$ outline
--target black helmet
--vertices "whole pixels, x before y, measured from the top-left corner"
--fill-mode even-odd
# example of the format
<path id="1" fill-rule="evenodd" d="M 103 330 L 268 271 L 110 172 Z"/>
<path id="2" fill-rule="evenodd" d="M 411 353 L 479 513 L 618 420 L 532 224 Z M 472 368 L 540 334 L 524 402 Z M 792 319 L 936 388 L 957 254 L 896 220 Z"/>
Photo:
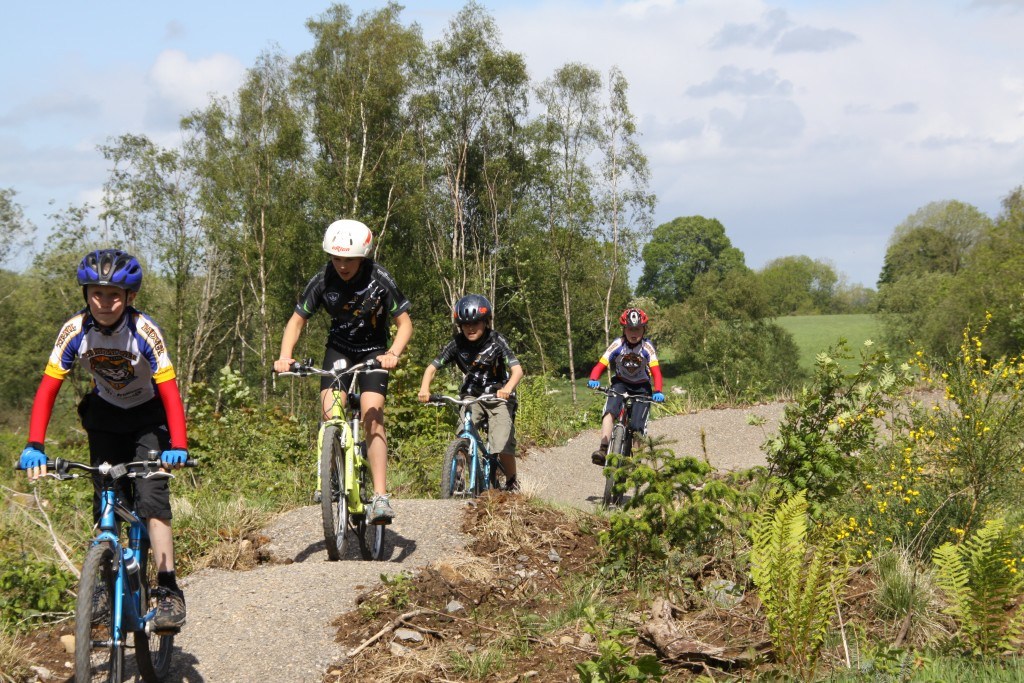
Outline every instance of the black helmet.
<path id="1" fill-rule="evenodd" d="M 492 308 L 491 304 L 487 298 L 478 294 L 470 294 L 459 299 L 454 308 L 453 314 L 453 318 L 456 324 L 462 324 L 476 322 L 482 320 L 486 322 L 491 320 L 492 316 Z"/>
<path id="2" fill-rule="evenodd" d="M 78 268 L 77 275 L 78 284 L 84 287 L 88 285 L 107 285 L 119 287 L 129 291 L 138 292 L 141 286 L 143 274 L 142 267 L 134 256 L 118 249 L 104 249 L 90 252 L 83 257 Z"/>

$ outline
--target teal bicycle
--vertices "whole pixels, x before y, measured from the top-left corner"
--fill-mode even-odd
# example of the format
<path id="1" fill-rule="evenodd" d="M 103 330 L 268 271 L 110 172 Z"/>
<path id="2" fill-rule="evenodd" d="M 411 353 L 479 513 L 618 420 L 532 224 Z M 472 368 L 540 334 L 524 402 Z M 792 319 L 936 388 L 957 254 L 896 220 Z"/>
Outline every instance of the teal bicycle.
<path id="1" fill-rule="evenodd" d="M 70 471 L 79 470 L 89 473 L 100 489 L 101 513 L 98 525 L 99 532 L 92 540 L 81 570 L 75 613 L 75 683 L 99 682 L 118 683 L 126 678 L 126 652 L 134 651 L 134 664 L 145 683 L 161 683 L 170 669 L 175 632 L 158 632 L 151 625 L 156 612 L 156 597 L 151 589 L 156 585 L 156 569 L 145 521 L 120 496 L 118 482 L 140 478 L 174 478 L 172 474 L 161 469 L 160 451 L 150 451 L 148 460 L 113 465 L 106 463 L 95 466 L 63 459 L 48 460 L 46 477 L 62 480 L 86 478 Z M 127 524 L 127 537 L 121 534 L 123 524 Z M 189 459 L 185 466 L 195 466 L 197 461 Z"/>
<path id="2" fill-rule="evenodd" d="M 362 558 L 368 560 L 381 560 L 385 554 L 386 527 L 381 524 L 370 524 L 367 519 L 373 493 L 371 475 L 364 442 L 360 439 L 361 419 L 358 386 L 358 375 L 366 372 L 389 372 L 379 367 L 375 360 L 370 360 L 348 367 L 345 359 L 340 359 L 329 371 L 314 366 L 312 360 L 292 364 L 290 370 L 277 374 L 281 376 L 326 376 L 331 378 L 332 398 L 330 418 L 321 423 L 317 439 L 318 471 L 317 489 L 321 507 L 324 537 L 328 558 L 332 562 L 342 559 L 348 547 L 348 531 L 353 532 L 357 539 Z M 352 377 L 347 397 L 348 410 L 343 399 L 345 393 L 341 388 L 342 377 Z"/>
<path id="3" fill-rule="evenodd" d="M 460 408 L 461 425 L 456 437 L 451 441 L 443 458 L 440 494 L 442 498 L 463 497 L 476 497 L 489 488 L 504 489 L 508 478 L 497 454 L 490 453 L 473 420 L 470 408 L 474 403 L 501 402 L 506 401 L 491 394 L 474 397 L 459 398 L 438 394 L 430 394 L 428 405 L 446 403 Z"/>

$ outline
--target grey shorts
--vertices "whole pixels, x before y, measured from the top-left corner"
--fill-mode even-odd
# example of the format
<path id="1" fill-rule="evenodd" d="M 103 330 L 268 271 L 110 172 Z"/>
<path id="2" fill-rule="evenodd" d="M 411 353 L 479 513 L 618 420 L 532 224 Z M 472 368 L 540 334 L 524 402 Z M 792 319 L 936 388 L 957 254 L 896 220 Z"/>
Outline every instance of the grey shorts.
<path id="1" fill-rule="evenodd" d="M 478 402 L 470 406 L 475 426 L 480 429 L 485 419 L 488 424 L 488 450 L 492 453 L 516 454 L 516 443 L 514 419 L 515 406 L 504 402 L 498 402 L 491 404 L 483 404 Z"/>

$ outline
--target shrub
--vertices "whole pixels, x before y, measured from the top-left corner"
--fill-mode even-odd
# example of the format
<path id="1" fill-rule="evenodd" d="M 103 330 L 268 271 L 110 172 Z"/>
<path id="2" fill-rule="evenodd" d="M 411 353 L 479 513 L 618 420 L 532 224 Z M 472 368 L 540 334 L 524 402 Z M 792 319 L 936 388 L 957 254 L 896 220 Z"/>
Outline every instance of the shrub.
<path id="1" fill-rule="evenodd" d="M 802 391 L 792 404 L 787 405 L 777 435 L 767 440 L 763 447 L 769 463 L 769 472 L 777 486 L 789 497 L 803 490 L 816 517 L 821 513 L 822 507 L 845 495 L 860 482 L 863 466 L 862 457 L 878 449 L 880 425 L 877 421 L 891 412 L 902 390 L 911 384 L 912 376 L 909 365 L 894 367 L 886 353 L 863 353 L 860 368 L 854 375 L 846 376 L 836 358 L 850 358 L 845 340 L 825 353 L 819 354 L 816 360 L 813 384 Z"/>
<path id="2" fill-rule="evenodd" d="M 684 552 L 703 554 L 721 545 L 730 532 L 736 532 L 742 521 L 741 509 L 752 506 L 750 495 L 728 480 L 711 476 L 712 468 L 707 464 L 690 456 L 678 457 L 670 450 L 651 440 L 636 443 L 633 457 L 620 462 L 616 471 L 617 489 L 635 491 L 622 508 L 612 512 L 608 529 L 601 534 L 601 542 L 608 548 L 611 562 L 635 573 L 644 566 L 667 569 L 666 562 L 673 553 Z"/>
<path id="3" fill-rule="evenodd" d="M 22 557 L 7 557 L 0 574 L 0 623 L 8 623 L 18 630 L 26 630 L 55 613 L 67 613 L 74 609 L 74 589 L 77 585 L 77 578 L 65 569 L 53 562 Z"/>

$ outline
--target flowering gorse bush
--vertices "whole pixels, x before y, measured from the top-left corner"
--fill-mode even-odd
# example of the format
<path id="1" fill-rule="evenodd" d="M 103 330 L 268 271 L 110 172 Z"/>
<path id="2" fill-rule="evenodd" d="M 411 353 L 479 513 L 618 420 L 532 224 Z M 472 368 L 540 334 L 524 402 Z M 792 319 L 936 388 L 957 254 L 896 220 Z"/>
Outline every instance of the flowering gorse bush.
<path id="1" fill-rule="evenodd" d="M 923 401 L 909 401 L 890 420 L 891 439 L 870 460 L 846 510 L 855 518 L 860 533 L 854 534 L 865 556 L 879 543 L 904 547 L 923 560 L 933 549 L 945 541 L 959 542 L 977 528 L 980 519 L 996 517 L 1017 504 L 1024 477 L 1024 363 L 1019 357 L 990 360 L 983 355 L 986 323 L 977 335 L 966 329 L 956 358 L 941 364 L 933 363 L 919 350 L 912 361 L 924 384 L 935 391 Z"/>
<path id="2" fill-rule="evenodd" d="M 860 480 L 866 458 L 878 449 L 883 422 L 899 401 L 901 392 L 912 383 L 913 376 L 909 365 L 895 366 L 886 354 L 872 351 L 870 341 L 865 344 L 860 369 L 854 375 L 846 375 L 837 359 L 851 357 L 844 341 L 817 357 L 813 383 L 804 389 L 795 402 L 787 407 L 778 433 L 764 444 L 771 474 L 777 487 L 788 497 L 804 490 L 814 516 L 819 516 L 824 508 L 850 492 Z"/>

